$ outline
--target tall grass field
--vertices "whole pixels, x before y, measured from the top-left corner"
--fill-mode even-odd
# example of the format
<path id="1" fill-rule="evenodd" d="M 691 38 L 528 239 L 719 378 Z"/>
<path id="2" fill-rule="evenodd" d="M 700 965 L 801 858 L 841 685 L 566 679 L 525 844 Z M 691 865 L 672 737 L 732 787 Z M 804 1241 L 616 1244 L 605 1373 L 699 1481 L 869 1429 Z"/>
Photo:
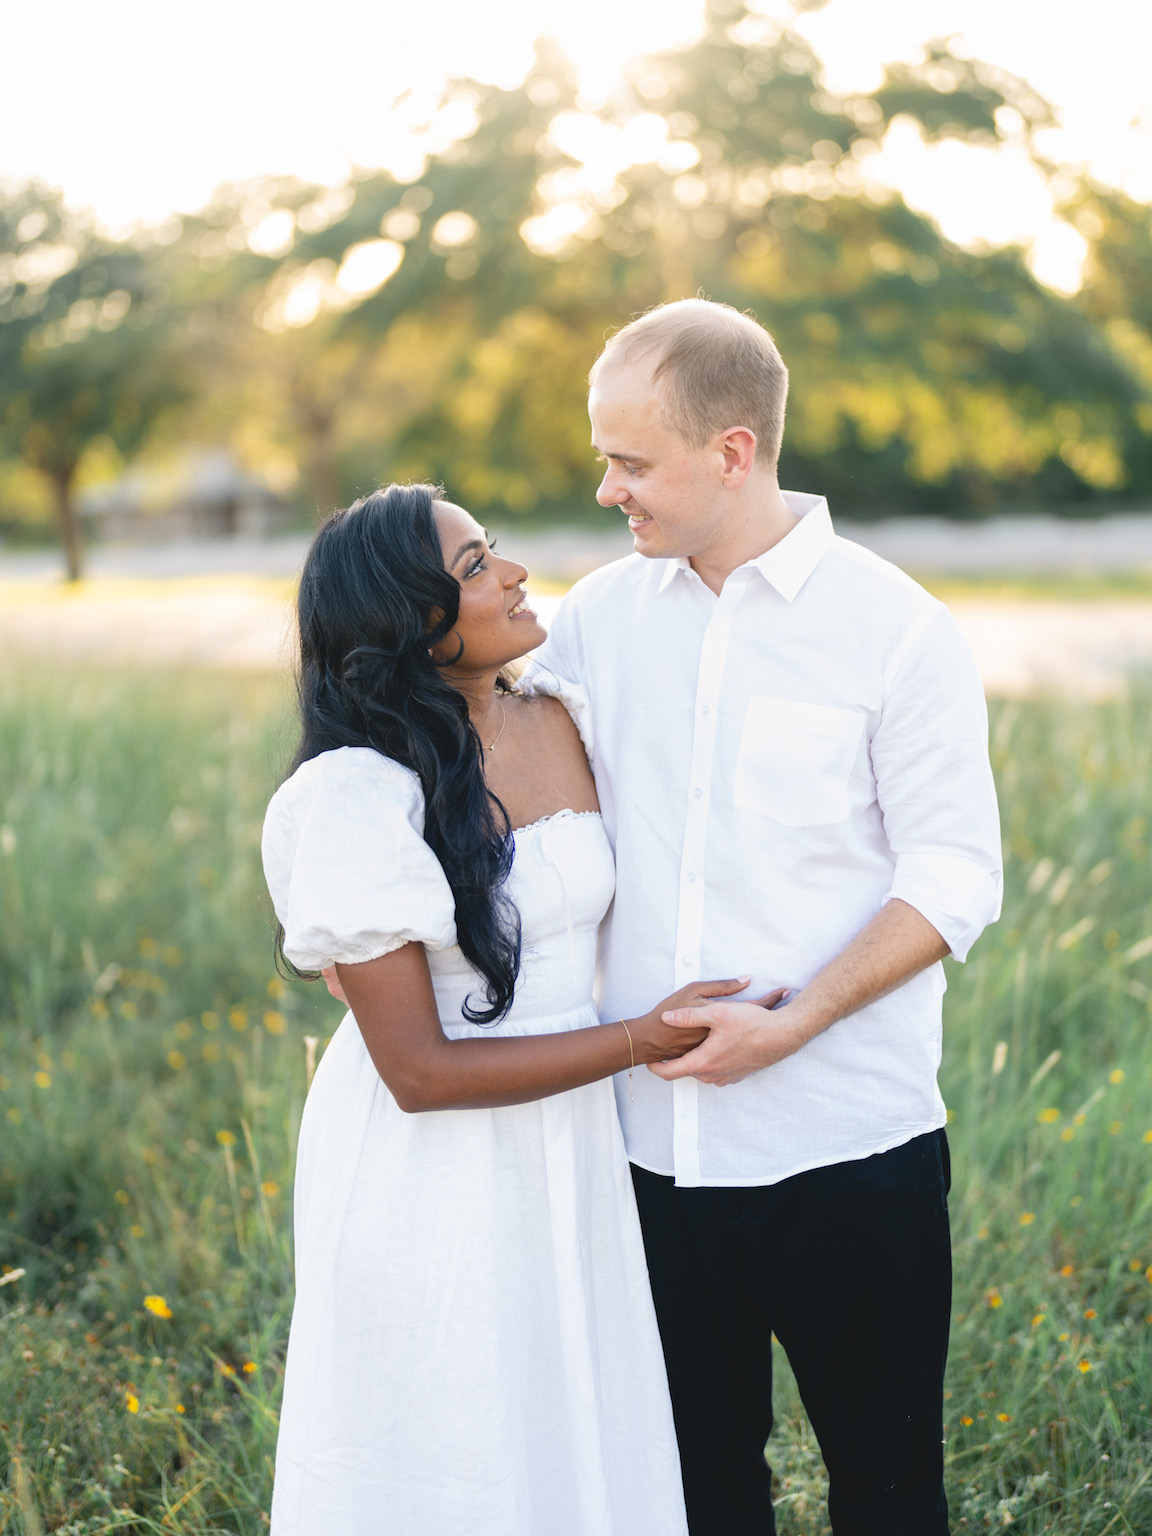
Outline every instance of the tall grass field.
<path id="1" fill-rule="evenodd" d="M 265 1530 L 292 1283 L 290 1203 L 294 1140 L 306 1086 L 307 1038 L 325 1042 L 341 1013 L 320 988 L 277 978 L 257 843 L 264 806 L 293 748 L 291 702 L 283 683 L 218 674 L 39 670 L 7 659 L 0 682 L 0 1534 L 251 1536 Z M 950 1106 L 956 1275 L 947 1407 L 948 1487 L 955 1529 L 1141 1536 L 1152 1534 L 1152 895 L 1149 858 L 1152 694 L 1138 689 L 1121 702 L 1003 704 L 992 711 L 993 754 L 1002 800 L 1007 877 L 1005 914 L 964 967 L 949 967 L 943 1088 Z M 808 1536 L 827 1531 L 821 1459 L 782 1357 L 772 1444 L 781 1533 Z"/>

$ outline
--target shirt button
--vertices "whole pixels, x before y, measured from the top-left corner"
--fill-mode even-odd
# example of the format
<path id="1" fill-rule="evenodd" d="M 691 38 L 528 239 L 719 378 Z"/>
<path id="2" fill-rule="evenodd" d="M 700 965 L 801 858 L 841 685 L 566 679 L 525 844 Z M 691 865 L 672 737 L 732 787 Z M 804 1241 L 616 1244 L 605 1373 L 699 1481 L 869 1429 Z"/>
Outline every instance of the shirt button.
<path id="1" fill-rule="evenodd" d="M 692 966 L 692 961 L 690 957 L 682 957 L 681 962 L 682 967 L 689 968 Z"/>
<path id="2" fill-rule="evenodd" d="M 693 790 L 693 799 L 701 799 L 703 792 L 701 788 L 698 787 Z"/>
<path id="3" fill-rule="evenodd" d="M 695 883 L 697 878 L 697 877 L 695 872 L 689 872 L 687 875 L 687 881 L 690 883 Z"/>
<path id="4" fill-rule="evenodd" d="M 706 704 L 702 706 L 701 713 L 706 716 L 710 714 L 710 707 Z"/>

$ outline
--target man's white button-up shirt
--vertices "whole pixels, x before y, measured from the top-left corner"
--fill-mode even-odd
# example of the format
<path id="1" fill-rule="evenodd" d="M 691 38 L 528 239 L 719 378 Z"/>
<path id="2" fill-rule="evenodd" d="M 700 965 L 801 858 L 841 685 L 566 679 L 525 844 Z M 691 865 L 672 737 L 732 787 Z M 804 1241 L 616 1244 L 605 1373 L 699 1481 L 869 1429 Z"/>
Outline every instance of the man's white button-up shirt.
<path id="1" fill-rule="evenodd" d="M 617 890 L 601 941 L 601 1013 L 605 1020 L 637 1015 L 688 981 L 752 974 L 749 999 L 780 985 L 798 990 L 894 896 L 920 911 L 960 960 L 999 910 L 1001 880 L 998 811 L 988 759 L 986 709 L 975 665 L 946 608 L 893 566 L 834 534 L 824 499 L 785 493 L 799 524 L 765 554 L 732 572 L 716 597 L 684 561 L 630 557 L 587 576 L 564 599 L 529 686 L 570 696 L 591 750 L 603 815 L 617 858 Z M 630 1159 L 683 1185 L 760 1185 L 812 1168 L 881 1152 L 945 1123 L 938 1083 L 944 974 L 939 963 L 892 993 L 834 1025 L 789 1058 L 726 1088 L 685 1079 L 669 1084 L 643 1069 L 618 1083 L 618 1103 Z"/>

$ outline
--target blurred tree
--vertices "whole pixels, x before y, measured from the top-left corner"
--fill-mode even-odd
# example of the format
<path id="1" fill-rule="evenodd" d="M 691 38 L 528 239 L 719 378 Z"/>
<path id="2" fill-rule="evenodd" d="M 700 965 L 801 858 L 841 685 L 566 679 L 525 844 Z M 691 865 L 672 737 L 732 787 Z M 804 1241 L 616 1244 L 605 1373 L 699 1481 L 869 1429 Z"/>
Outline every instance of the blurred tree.
<path id="1" fill-rule="evenodd" d="M 323 512 L 386 478 L 438 476 L 480 516 L 591 511 L 594 480 L 584 405 L 584 374 L 608 330 L 655 303 L 701 291 L 754 312 L 776 335 L 794 376 L 783 473 L 789 482 L 827 490 L 841 510 L 978 512 L 1002 502 L 1089 506 L 1152 490 L 1152 245 L 1148 209 L 1085 182 L 1065 210 L 1092 246 L 1085 292 L 1071 302 L 1036 282 L 1021 251 L 965 252 L 868 175 L 868 160 L 896 118 L 914 121 L 925 139 L 1028 145 L 1050 110 L 1023 81 L 932 42 L 919 64 L 894 66 L 873 94 L 829 93 L 818 60 L 799 34 L 737 0 L 710 0 L 703 36 L 692 46 L 640 61 L 599 114 L 583 107 L 569 63 L 544 45 L 524 83 L 511 91 L 458 80 L 428 114 L 413 180 L 365 170 L 338 188 L 272 178 L 224 188 L 198 215 L 173 220 L 147 241 L 110 242 L 36 187 L 0 197 L 0 444 L 51 481 L 71 570 L 80 568 L 72 503 L 77 474 L 98 456 L 203 439 L 226 442 L 245 465 Z"/>
<path id="2" fill-rule="evenodd" d="M 85 455 L 101 442 L 110 442 L 124 458 L 136 451 L 157 417 L 183 397 L 175 358 L 165 351 L 165 293 L 156 280 L 147 246 L 104 239 L 87 221 L 67 212 L 58 195 L 31 184 L 0 203 L 0 438 L 49 482 L 69 581 L 79 579 L 82 569 L 82 543 L 75 505 L 75 477 Z"/>
<path id="3" fill-rule="evenodd" d="M 1132 483 L 1147 494 L 1152 488 L 1152 209 L 1119 191 L 1084 178 L 1064 204 L 1063 212 L 1089 243 L 1084 286 L 1076 301 L 1078 308 L 1096 325 L 1139 380 L 1142 389 L 1129 418 L 1125 457 L 1132 470 Z"/>
<path id="4" fill-rule="evenodd" d="M 188 273 L 184 307 L 201 334 L 205 381 L 214 372 L 224 389 L 205 390 L 202 412 L 218 420 L 263 417 L 262 437 L 296 458 L 313 505 L 323 512 L 392 473 L 447 474 L 468 495 L 468 428 L 461 441 L 457 396 L 476 398 L 468 377 L 477 347 L 533 301 L 555 276 L 554 264 L 525 246 L 519 228 L 536 209 L 540 176 L 565 158 L 545 140 L 551 117 L 573 102 L 576 88 L 569 64 L 555 51 L 541 45 L 533 71 L 515 91 L 456 81 L 427 129 L 423 170 L 411 183 L 382 172 L 358 174 L 345 188 L 316 188 L 293 182 L 267 182 L 226 190 L 209 210 L 184 224 L 181 239 Z"/>
<path id="5" fill-rule="evenodd" d="M 648 303 L 700 290 L 753 312 L 772 330 L 792 368 L 794 381 L 783 471 L 790 482 L 817 485 L 857 514 L 920 508 L 975 511 L 1030 490 L 1065 500 L 1118 490 L 1131 482 L 1123 425 L 1140 390 L 1130 366 L 1102 332 L 1099 321 L 1036 282 L 1018 250 L 974 255 L 945 241 L 934 224 L 867 179 L 867 161 L 896 115 L 914 119 L 926 138 L 993 144 L 1008 134 L 1025 141 L 1052 118 L 1047 104 L 1015 76 L 954 55 L 946 41 L 929 44 L 922 64 L 893 66 L 874 94 L 838 98 L 824 88 L 819 61 L 801 37 L 735 0 L 711 0 L 704 37 L 689 48 L 640 62 L 631 73 L 632 102 L 665 119 L 670 139 L 660 157 L 621 174 L 623 194 L 603 217 L 600 240 L 655 279 Z"/>

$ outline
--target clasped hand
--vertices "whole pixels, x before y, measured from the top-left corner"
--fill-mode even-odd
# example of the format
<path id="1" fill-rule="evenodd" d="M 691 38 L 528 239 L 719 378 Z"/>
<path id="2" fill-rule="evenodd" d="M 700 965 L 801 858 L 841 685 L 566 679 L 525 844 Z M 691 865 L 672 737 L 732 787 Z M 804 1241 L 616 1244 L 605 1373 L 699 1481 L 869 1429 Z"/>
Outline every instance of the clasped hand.
<path id="1" fill-rule="evenodd" d="M 808 1036 L 799 1026 L 800 1020 L 781 1007 L 789 989 L 778 988 L 752 1001 L 712 1001 L 700 1006 L 679 1006 L 663 1012 L 661 1018 L 666 1025 L 696 1032 L 705 1027 L 709 1031 L 703 1041 L 677 1059 L 650 1063 L 648 1069 L 666 1081 L 690 1076 L 714 1086 L 727 1086 L 792 1054 L 805 1044 Z"/>

